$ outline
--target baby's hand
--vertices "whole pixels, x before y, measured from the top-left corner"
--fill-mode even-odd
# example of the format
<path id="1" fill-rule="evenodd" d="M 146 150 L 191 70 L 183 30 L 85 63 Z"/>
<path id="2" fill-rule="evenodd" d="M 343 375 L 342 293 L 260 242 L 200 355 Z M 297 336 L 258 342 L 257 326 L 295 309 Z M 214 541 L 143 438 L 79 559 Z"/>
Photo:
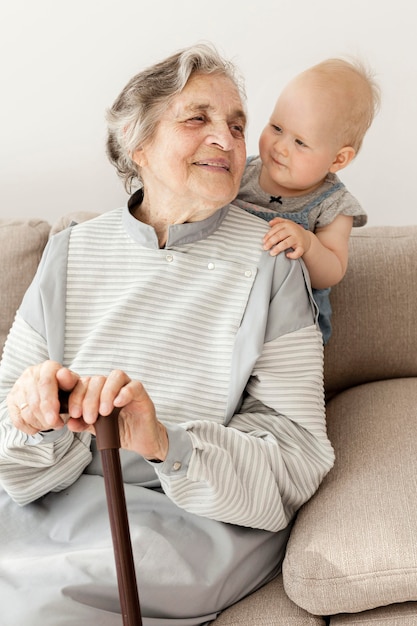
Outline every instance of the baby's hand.
<path id="1" fill-rule="evenodd" d="M 263 242 L 263 246 L 264 250 L 269 250 L 272 256 L 277 256 L 280 252 L 291 249 L 287 254 L 287 258 L 296 259 L 301 257 L 307 252 L 311 245 L 310 232 L 291 220 L 277 217 L 269 222 L 270 228 L 269 232 L 264 235 Z"/>

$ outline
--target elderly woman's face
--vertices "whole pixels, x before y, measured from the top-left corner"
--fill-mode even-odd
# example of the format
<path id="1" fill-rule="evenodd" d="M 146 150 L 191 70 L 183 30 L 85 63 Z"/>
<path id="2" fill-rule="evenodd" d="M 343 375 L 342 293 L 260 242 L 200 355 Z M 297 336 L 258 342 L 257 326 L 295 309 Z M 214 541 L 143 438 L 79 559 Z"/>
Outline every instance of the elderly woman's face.
<path id="1" fill-rule="evenodd" d="M 158 125 L 154 138 L 133 156 L 140 167 L 145 189 L 145 196 L 151 204 L 161 210 L 176 211 L 179 216 L 184 215 L 186 220 L 201 219 L 228 203 L 236 197 L 245 165 L 246 151 L 244 134 L 246 119 L 239 93 L 232 81 L 221 75 L 194 74 L 180 94 L 174 98 Z"/>

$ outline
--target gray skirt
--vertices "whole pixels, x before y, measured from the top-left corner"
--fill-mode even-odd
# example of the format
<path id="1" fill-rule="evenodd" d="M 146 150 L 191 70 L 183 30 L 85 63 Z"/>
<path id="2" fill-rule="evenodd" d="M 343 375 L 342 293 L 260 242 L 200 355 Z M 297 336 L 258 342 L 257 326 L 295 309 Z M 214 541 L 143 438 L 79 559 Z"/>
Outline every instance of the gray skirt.
<path id="1" fill-rule="evenodd" d="M 112 541 L 103 480 L 96 457 L 84 474 L 70 488 L 58 493 L 51 493 L 35 503 L 21 507 L 12 502 L 6 493 L 0 490 L 0 591 L 1 623 L 5 626 L 79 626 L 118 626 L 122 624 Z M 195 626 L 209 623 L 222 610 L 272 579 L 280 570 L 290 528 L 277 533 L 237 526 L 203 518 L 180 509 L 166 497 L 155 480 L 152 467 L 135 456 L 121 451 L 126 498 L 143 621 L 144 626 Z"/>

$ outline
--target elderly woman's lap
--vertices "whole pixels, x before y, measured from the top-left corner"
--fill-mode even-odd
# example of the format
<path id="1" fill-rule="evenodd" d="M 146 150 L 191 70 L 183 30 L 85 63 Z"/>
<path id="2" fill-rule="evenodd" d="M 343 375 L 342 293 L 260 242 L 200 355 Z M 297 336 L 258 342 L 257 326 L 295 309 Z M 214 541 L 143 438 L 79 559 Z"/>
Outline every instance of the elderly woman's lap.
<path id="1" fill-rule="evenodd" d="M 9 626 L 20 626 L 25 623 L 35 626 L 67 626 L 98 623 L 104 626 L 120 626 L 121 621 L 114 557 L 102 477 L 83 475 L 69 490 L 47 496 L 40 501 L 24 507 L 15 505 L 4 492 L 0 493 L 3 525 L 0 556 L 0 596 L 3 622 Z M 126 484 L 126 495 L 140 598 L 145 600 L 141 607 L 144 626 L 196 625 L 215 618 L 218 608 L 228 606 L 267 581 L 276 571 L 277 558 L 283 553 L 288 531 L 273 533 L 215 522 L 183 511 L 159 491 Z"/>

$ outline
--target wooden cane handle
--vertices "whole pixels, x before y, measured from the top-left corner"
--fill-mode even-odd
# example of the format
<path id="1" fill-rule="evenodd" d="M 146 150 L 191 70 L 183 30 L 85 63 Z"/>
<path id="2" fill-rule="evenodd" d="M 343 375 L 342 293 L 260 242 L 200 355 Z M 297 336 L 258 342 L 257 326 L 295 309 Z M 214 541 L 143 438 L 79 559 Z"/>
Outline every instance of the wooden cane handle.
<path id="1" fill-rule="evenodd" d="M 118 424 L 118 415 L 121 409 L 115 407 L 111 413 L 107 416 L 102 416 L 100 415 L 95 424 L 97 447 L 99 451 L 109 449 L 120 449 L 120 438 Z M 69 392 L 59 390 L 60 409 L 60 413 L 68 413 L 68 404 Z"/>

